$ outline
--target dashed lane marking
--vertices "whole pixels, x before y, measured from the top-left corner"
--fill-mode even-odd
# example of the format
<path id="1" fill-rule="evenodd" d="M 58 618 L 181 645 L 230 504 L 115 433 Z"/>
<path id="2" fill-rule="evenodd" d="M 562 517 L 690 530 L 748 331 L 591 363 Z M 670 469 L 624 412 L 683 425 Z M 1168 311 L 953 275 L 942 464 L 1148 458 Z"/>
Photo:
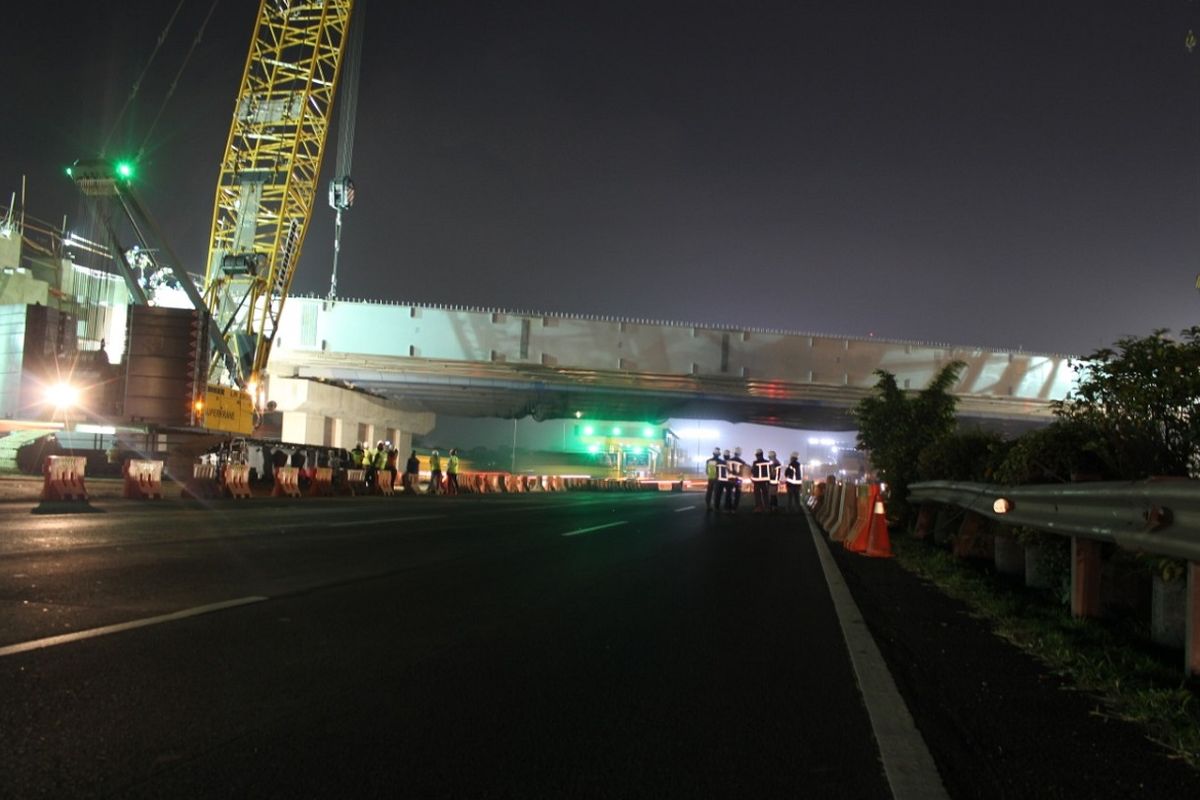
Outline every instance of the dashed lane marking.
<path id="1" fill-rule="evenodd" d="M 8 656 L 130 630 L 174 621 L 264 601 L 270 598 L 263 596 L 251 596 L 187 609 L 163 615 L 126 622 L 0 647 L 0 657 Z"/>
<path id="2" fill-rule="evenodd" d="M 628 521 L 619 521 L 615 522 L 609 523 L 576 530 L 561 534 L 565 537 L 578 535 L 608 528 L 610 528 L 627 524 Z"/>
<path id="3" fill-rule="evenodd" d="M 690 510 L 698 507 L 694 505 L 685 506 L 674 510 L 676 514 L 677 513 Z"/>
<path id="4" fill-rule="evenodd" d="M 433 514 L 429 515 L 410 515 L 398 517 L 379 518 L 373 517 L 364 517 L 357 519 L 337 522 L 319 523 L 322 527 L 340 527 L 361 526 L 384 522 L 395 522 L 412 521 L 444 518 L 448 515 L 442 514 Z"/>

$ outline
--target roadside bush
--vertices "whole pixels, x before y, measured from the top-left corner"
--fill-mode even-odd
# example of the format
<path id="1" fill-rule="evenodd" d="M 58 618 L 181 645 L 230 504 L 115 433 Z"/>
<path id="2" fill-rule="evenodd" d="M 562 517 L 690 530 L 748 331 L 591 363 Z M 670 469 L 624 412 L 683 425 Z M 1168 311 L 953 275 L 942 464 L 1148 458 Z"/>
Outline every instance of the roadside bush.
<path id="1" fill-rule="evenodd" d="M 991 482 L 996 469 L 1012 445 L 997 434 L 983 431 L 965 431 L 950 434 L 939 438 L 924 448 L 918 458 L 916 474 L 919 481 L 947 480 L 952 481 Z"/>
<path id="2" fill-rule="evenodd" d="M 1060 420 L 1077 425 L 1087 436 L 1087 448 L 1099 458 L 1105 473 L 1120 479 L 1138 479 L 1154 475 L 1194 476 L 1200 466 L 1200 326 L 1183 330 L 1178 339 L 1169 338 L 1164 329 L 1142 338 L 1126 337 L 1118 340 L 1112 348 L 1099 349 L 1078 363 L 1080 381 L 1066 399 L 1052 404 Z"/>
<path id="3" fill-rule="evenodd" d="M 895 375 L 884 370 L 877 370 L 878 381 L 873 394 L 860 401 L 854 411 L 858 429 L 858 449 L 868 451 L 871 462 L 888 486 L 893 508 L 899 508 L 904 523 L 912 513 L 907 504 L 908 486 L 915 479 L 918 459 L 923 448 L 954 431 L 957 400 L 949 391 L 966 365 L 960 361 L 954 361 L 941 369 L 926 388 L 914 394 L 899 388 Z"/>
<path id="4" fill-rule="evenodd" d="M 1106 471 L 1103 460 L 1096 454 L 1094 433 L 1085 425 L 1076 421 L 1058 420 L 1047 427 L 1029 431 L 1011 443 L 1002 459 L 996 466 L 993 476 L 995 482 L 1010 485 L 1065 483 L 1085 475 L 1101 479 L 1117 477 Z"/>

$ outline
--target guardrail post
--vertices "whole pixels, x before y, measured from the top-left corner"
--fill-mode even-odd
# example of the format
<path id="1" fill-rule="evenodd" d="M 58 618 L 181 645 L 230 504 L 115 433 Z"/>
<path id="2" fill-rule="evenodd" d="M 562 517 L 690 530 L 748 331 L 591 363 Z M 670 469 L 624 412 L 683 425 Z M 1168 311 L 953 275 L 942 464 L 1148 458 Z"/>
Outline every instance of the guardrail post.
<path id="1" fill-rule="evenodd" d="M 1188 562 L 1186 578 L 1187 586 L 1185 644 L 1185 667 L 1187 674 L 1194 676 L 1200 675 L 1200 562 Z"/>
<path id="2" fill-rule="evenodd" d="M 1102 568 L 1100 542 L 1073 536 L 1071 540 L 1071 605 L 1072 615 L 1077 618 L 1091 618 L 1101 616 L 1101 578 Z"/>

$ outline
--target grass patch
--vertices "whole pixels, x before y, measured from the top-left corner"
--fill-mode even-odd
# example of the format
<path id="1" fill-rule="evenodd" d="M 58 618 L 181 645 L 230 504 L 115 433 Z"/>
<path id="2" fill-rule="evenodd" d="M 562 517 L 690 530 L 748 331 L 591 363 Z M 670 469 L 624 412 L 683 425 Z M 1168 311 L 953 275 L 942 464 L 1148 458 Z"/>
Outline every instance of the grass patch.
<path id="1" fill-rule="evenodd" d="M 898 563 L 907 570 L 932 582 L 947 594 L 967 604 L 979 616 L 992 622 L 997 633 L 1052 669 L 1077 688 L 1102 698 L 1105 714 L 1141 724 L 1148 737 L 1194 768 L 1200 768 L 1200 697 L 1179 670 L 1148 653 L 1143 646 L 1102 625 L 1072 618 L 1068 609 L 1047 600 L 1043 594 L 1007 586 L 961 562 L 944 550 L 898 535 L 891 540 Z"/>

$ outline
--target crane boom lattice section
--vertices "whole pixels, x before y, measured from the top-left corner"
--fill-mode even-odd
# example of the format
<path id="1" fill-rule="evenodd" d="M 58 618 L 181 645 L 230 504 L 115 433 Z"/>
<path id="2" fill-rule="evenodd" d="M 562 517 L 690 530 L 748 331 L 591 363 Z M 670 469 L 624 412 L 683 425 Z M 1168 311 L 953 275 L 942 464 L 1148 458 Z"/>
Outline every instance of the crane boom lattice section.
<path id="1" fill-rule="evenodd" d="M 205 282 L 205 299 L 238 361 L 235 365 L 223 365 L 238 386 L 256 380 L 264 369 L 299 258 L 314 200 L 353 0 L 262 0 L 218 180 Z"/>

